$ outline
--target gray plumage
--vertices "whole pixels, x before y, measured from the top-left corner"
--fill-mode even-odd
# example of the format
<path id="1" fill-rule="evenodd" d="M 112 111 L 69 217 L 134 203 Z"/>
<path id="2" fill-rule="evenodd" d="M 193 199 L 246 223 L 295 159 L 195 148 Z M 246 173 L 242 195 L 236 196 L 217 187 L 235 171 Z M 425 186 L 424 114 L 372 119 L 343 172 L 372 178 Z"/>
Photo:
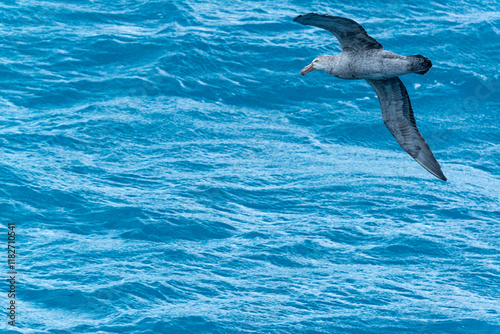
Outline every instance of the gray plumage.
<path id="1" fill-rule="evenodd" d="M 407 91 L 398 76 L 412 73 L 425 74 L 432 66 L 432 62 L 424 56 L 418 55 L 405 57 L 383 50 L 383 46 L 365 32 L 362 26 L 350 19 L 339 17 L 310 13 L 296 17 L 294 21 L 306 25 L 314 26 L 328 30 L 337 37 L 342 47 L 342 53 L 337 56 L 320 56 L 302 70 L 300 74 L 304 75 L 314 70 L 321 70 L 341 79 L 365 79 L 377 93 L 382 111 L 382 116 L 384 123 L 403 149 L 429 172 L 443 181 L 447 180 L 428 145 L 418 130 Z"/>
<path id="2" fill-rule="evenodd" d="M 447 180 L 441 170 L 440 166 L 436 160 L 428 145 L 418 130 L 415 120 L 409 97 L 406 89 L 402 82 L 398 77 L 381 80 L 375 80 L 367 79 L 366 81 L 370 84 L 377 94 L 381 106 L 383 121 L 402 148 L 421 165 L 432 174 L 442 180 Z"/>

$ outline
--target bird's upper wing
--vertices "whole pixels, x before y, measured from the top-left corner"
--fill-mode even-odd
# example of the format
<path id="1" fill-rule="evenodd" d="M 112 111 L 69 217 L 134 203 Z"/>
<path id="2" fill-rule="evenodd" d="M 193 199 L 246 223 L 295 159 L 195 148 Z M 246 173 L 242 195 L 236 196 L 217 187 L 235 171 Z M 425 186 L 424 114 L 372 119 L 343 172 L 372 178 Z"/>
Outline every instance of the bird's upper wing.
<path id="1" fill-rule="evenodd" d="M 365 79 L 377 93 L 381 107 L 383 120 L 385 124 L 402 148 L 429 172 L 440 179 L 445 181 L 447 180 L 443 173 L 439 164 L 436 160 L 428 145 L 418 130 L 414 117 L 407 91 L 401 80 L 397 77 L 381 80 L 377 80 Z"/>
<path id="2" fill-rule="evenodd" d="M 354 51 L 368 49 L 383 49 L 383 46 L 376 40 L 368 35 L 364 28 L 353 20 L 336 16 L 324 15 L 313 13 L 309 13 L 305 15 L 300 15 L 295 18 L 294 21 L 305 25 L 315 26 L 330 31 L 339 41 L 342 47 L 343 51 Z"/>

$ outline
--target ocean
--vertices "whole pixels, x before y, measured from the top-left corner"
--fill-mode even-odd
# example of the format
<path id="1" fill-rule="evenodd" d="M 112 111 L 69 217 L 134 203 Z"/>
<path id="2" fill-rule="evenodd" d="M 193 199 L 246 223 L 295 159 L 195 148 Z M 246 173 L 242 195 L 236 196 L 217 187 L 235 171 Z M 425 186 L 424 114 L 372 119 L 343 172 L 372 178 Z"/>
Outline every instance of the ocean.
<path id="1" fill-rule="evenodd" d="M 140 0 L 94 1 L 21 0 L 0 2 L 0 106 L 0 185 L 2 277 L 0 332 L 5 333 L 356 333 L 500 333 L 500 3 L 493 1 L 317 1 Z M 449 181 L 436 179 L 403 151 L 383 123 L 377 95 L 364 80 L 340 80 L 318 70 L 301 78 L 299 71 L 320 54 L 340 54 L 340 44 L 330 32 L 292 22 L 294 17 L 311 12 L 341 16 L 356 20 L 389 51 L 403 55 L 425 55 L 434 65 L 427 74 L 401 76 L 411 100 L 417 124 Z"/>

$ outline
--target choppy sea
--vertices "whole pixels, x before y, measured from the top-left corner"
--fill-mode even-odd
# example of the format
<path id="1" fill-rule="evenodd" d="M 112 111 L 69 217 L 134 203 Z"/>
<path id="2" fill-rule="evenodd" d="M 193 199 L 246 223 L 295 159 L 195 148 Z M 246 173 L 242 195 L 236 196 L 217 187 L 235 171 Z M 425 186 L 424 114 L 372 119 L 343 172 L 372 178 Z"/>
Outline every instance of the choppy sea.
<path id="1" fill-rule="evenodd" d="M 0 190 L 2 269 L 0 332 L 10 333 L 454 333 L 500 333 L 500 4 L 495 1 L 317 1 L 139 0 L 95 1 L 13 0 L 0 2 Z M 401 77 L 409 93 L 419 128 L 440 163 L 448 183 L 433 177 L 400 148 L 382 121 L 377 95 L 365 81 L 344 81 L 316 71 L 301 78 L 299 71 L 319 54 L 340 54 L 340 45 L 328 31 L 293 23 L 293 17 L 310 12 L 326 13 L 355 19 L 388 50 L 403 55 L 423 54 L 435 64 L 428 74 Z M 8 297 L 8 223 L 15 224 L 16 298 Z M 10 301 L 16 304 L 15 327 L 7 323 Z"/>

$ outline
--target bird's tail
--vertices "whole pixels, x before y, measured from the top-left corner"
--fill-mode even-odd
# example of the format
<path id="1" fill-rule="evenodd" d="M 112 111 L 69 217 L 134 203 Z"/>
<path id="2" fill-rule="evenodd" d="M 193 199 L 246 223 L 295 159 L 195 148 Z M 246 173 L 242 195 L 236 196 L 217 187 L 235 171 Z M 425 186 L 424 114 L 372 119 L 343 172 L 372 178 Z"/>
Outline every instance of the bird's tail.
<path id="1" fill-rule="evenodd" d="M 427 58 L 421 55 L 413 55 L 415 56 L 411 56 L 415 61 L 415 69 L 414 73 L 423 75 L 429 71 L 432 66 L 432 62 Z"/>

